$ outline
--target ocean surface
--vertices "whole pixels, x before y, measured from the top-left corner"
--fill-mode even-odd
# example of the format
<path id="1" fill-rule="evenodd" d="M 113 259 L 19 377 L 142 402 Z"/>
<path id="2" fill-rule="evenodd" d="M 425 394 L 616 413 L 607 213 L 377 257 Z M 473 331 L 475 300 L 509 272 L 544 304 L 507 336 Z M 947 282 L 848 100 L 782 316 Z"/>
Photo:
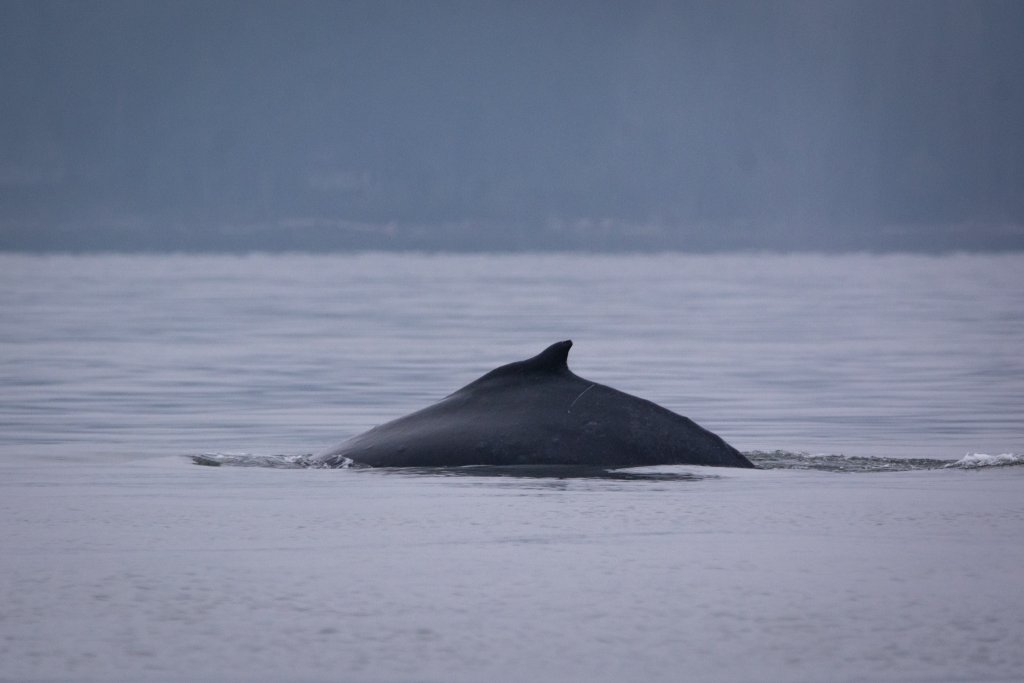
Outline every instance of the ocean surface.
<path id="1" fill-rule="evenodd" d="M 371 253 L 351 255 L 0 255 L 0 680 L 174 680 L 530 681 L 705 680 L 1023 680 L 1024 668 L 1024 255 L 468 255 Z M 438 400 L 496 366 L 531 356 L 562 338 L 575 341 L 568 364 L 580 376 L 653 400 L 718 433 L 764 468 L 755 472 L 688 467 L 643 469 L 625 478 L 495 477 L 476 473 L 321 470 L 301 466 L 349 436 Z"/>

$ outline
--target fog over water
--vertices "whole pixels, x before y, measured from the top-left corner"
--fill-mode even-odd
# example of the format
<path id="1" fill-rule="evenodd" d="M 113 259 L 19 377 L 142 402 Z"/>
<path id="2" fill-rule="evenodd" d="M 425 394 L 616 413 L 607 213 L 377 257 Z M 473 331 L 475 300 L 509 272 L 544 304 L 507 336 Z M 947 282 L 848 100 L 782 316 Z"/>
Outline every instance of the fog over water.
<path id="1" fill-rule="evenodd" d="M 3 2 L 0 17 L 0 248 L 39 250 L 469 249 L 920 250 L 1024 249 L 1024 4 L 1017 2 L 438 2 Z"/>

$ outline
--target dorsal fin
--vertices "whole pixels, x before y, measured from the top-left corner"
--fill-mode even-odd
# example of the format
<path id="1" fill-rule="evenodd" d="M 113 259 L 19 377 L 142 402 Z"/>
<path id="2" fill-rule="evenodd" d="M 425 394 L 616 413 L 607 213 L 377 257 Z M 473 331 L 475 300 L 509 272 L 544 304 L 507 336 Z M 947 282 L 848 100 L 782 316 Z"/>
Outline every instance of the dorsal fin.
<path id="1" fill-rule="evenodd" d="M 564 340 L 551 345 L 539 354 L 522 362 L 524 366 L 523 370 L 542 371 L 549 371 L 556 372 L 567 368 L 567 357 L 570 349 L 573 343 L 571 340 Z"/>
<path id="2" fill-rule="evenodd" d="M 565 340 L 553 344 L 537 355 L 531 358 L 501 366 L 487 373 L 475 381 L 467 385 L 463 389 L 476 386 L 485 381 L 501 377 L 507 377 L 524 376 L 538 374 L 550 374 L 569 373 L 567 362 L 568 353 L 572 345 L 572 340 Z"/>

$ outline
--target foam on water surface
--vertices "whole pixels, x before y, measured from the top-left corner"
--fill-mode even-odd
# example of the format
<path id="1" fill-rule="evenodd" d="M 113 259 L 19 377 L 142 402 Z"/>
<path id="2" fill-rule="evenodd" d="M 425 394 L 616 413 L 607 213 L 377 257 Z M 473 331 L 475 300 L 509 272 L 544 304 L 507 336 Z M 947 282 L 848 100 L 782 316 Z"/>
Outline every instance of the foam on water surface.
<path id="1" fill-rule="evenodd" d="M 769 452 L 753 451 L 743 453 L 761 470 L 809 470 L 840 473 L 893 472 L 946 469 L 976 469 L 1024 465 L 1024 456 L 1012 453 L 993 455 L 975 453 L 966 455 L 959 460 L 870 456 L 848 456 L 840 454 L 814 454 L 778 450 Z M 641 478 L 645 476 L 654 477 L 656 468 L 629 468 L 617 470 L 582 466 L 465 466 L 467 467 L 401 468 L 408 473 L 488 476 Z M 278 455 L 261 455 L 242 453 L 218 453 L 212 452 L 189 456 L 194 464 L 205 466 L 231 466 L 288 469 L 314 468 L 327 469 L 320 459 L 312 454 Z M 333 469 L 371 469 L 347 459 L 344 464 Z M 701 467 L 701 471 L 722 469 Z"/>
<path id="2" fill-rule="evenodd" d="M 978 469 L 990 467 L 1003 467 L 1019 465 L 1024 465 L 1024 454 L 1010 453 L 1006 453 L 995 455 L 991 455 L 979 453 L 969 453 L 962 458 L 946 466 L 964 469 Z"/>

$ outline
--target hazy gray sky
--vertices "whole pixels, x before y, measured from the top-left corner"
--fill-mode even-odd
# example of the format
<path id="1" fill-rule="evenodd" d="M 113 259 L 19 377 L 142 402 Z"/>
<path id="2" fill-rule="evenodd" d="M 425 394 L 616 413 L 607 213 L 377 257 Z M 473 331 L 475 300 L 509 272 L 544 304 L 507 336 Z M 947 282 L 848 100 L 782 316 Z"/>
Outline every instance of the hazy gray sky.
<path id="1" fill-rule="evenodd" d="M 668 2 L 379 2 L 193 2 L 0 0 L 0 248 L 57 249 L 493 248 L 1024 249 L 1024 1 Z"/>

